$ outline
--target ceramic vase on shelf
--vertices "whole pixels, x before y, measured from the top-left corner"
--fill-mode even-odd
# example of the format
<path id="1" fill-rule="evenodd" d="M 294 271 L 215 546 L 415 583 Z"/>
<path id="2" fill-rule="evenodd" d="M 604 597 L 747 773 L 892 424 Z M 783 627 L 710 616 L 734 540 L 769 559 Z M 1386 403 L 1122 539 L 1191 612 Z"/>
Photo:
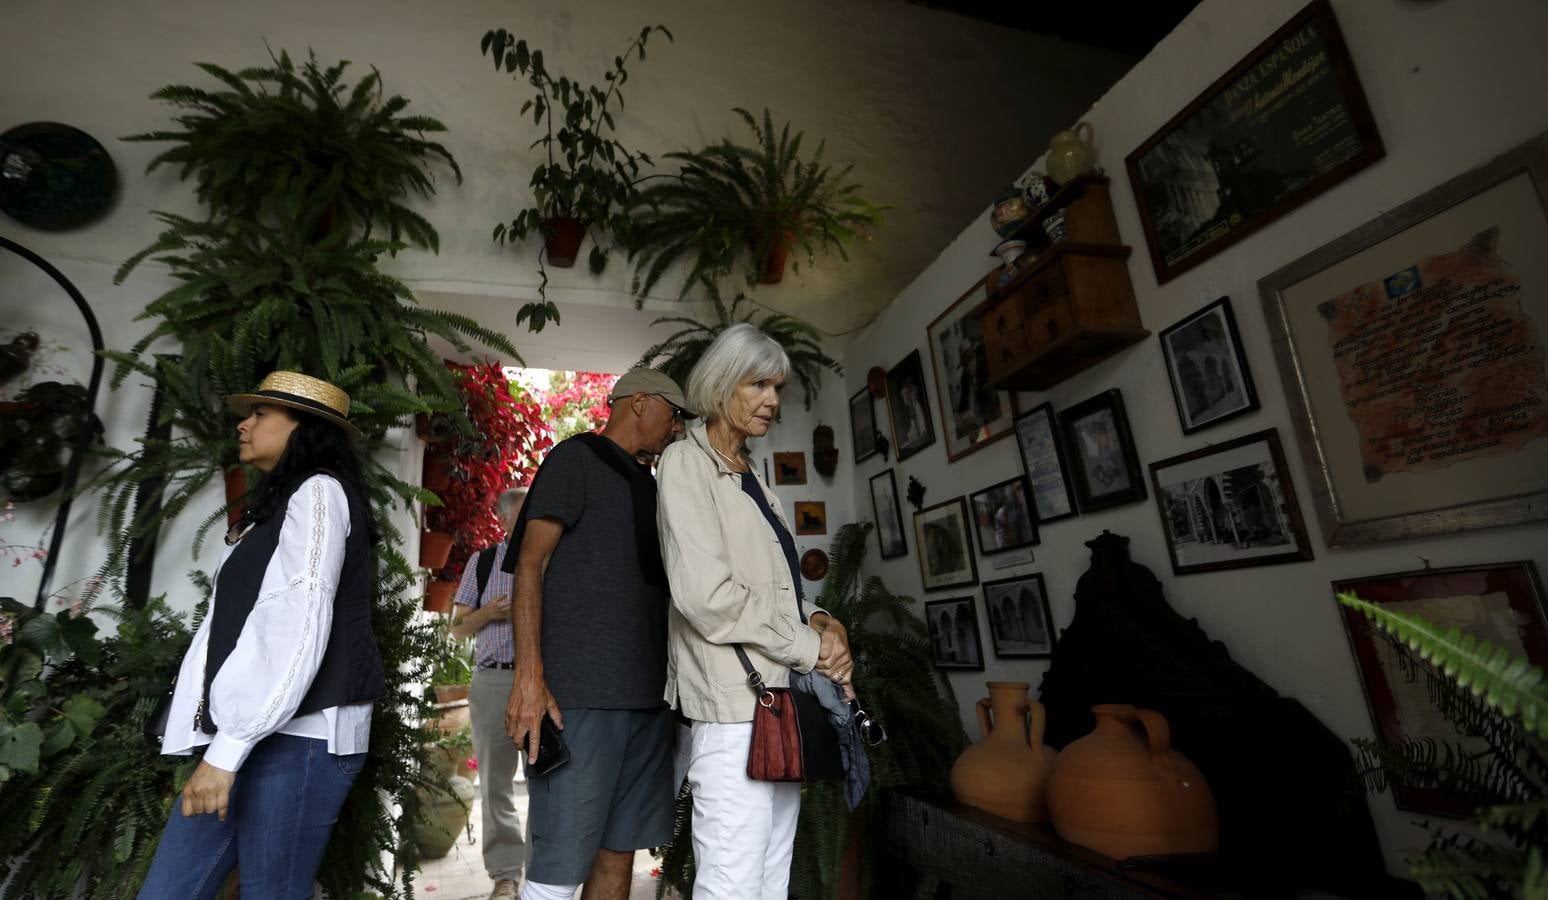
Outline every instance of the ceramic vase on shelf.
<path id="1" fill-rule="evenodd" d="M 991 212 L 991 225 L 1000 237 L 1007 238 L 1019 228 L 1032 212 L 1032 207 L 1024 191 L 1015 185 L 1009 185 L 996 196 Z"/>
<path id="2" fill-rule="evenodd" d="M 1092 706 L 1097 725 L 1091 733 L 1067 745 L 1057 760 L 1047 793 L 1055 829 L 1061 838 L 1116 859 L 1143 856 L 1214 852 L 1219 846 L 1218 816 L 1212 791 L 1197 766 L 1170 746 L 1170 727 L 1161 713 L 1124 704 Z"/>
<path id="3" fill-rule="evenodd" d="M 994 293 L 1012 280 L 1017 272 L 1016 262 L 1024 253 L 1026 249 L 1026 242 L 1021 240 L 1007 240 L 1002 242 L 994 249 L 993 254 L 1001 259 L 1003 265 L 994 272 L 987 281 L 987 288 L 989 293 Z"/>
<path id="4" fill-rule="evenodd" d="M 1089 123 L 1083 121 L 1076 124 L 1073 128 L 1057 132 L 1051 140 L 1047 161 L 1048 174 L 1061 186 L 1066 185 L 1076 177 L 1094 170 L 1096 162 L 1096 154 L 1092 145 L 1093 129 Z"/>
<path id="5" fill-rule="evenodd" d="M 990 696 L 977 701 L 977 714 L 983 740 L 964 751 L 954 765 L 950 779 L 953 795 L 960 802 L 1016 822 L 1048 822 L 1047 785 L 1058 754 L 1042 742 L 1046 719 L 1042 705 L 1028 699 L 1029 684 L 1024 682 L 987 682 Z"/>

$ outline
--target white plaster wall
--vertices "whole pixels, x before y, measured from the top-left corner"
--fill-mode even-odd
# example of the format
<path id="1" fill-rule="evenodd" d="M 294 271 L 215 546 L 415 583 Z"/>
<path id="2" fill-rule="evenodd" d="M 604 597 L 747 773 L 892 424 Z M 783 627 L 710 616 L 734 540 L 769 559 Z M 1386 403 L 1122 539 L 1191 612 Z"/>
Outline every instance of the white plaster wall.
<path id="1" fill-rule="evenodd" d="M 1169 284 L 1156 285 L 1122 158 L 1304 5 L 1301 0 L 1206 0 L 1083 117 L 1094 125 L 1100 163 L 1113 178 L 1112 193 L 1122 237 L 1135 248 L 1129 267 L 1145 326 L 1155 333 L 1221 295 L 1230 295 L 1263 408 L 1258 412 L 1186 439 L 1182 436 L 1155 337 L 1041 395 L 1023 395 L 1033 405 L 1050 399 L 1058 410 L 1114 386 L 1122 389 L 1142 464 L 1268 427 L 1278 428 L 1317 559 L 1311 562 L 1173 577 L 1153 500 L 1046 525 L 1033 564 L 996 574 L 981 558 L 980 577 L 1044 572 L 1057 626 L 1067 626 L 1073 614 L 1073 586 L 1090 561 L 1083 543 L 1106 529 L 1131 537 L 1132 556 L 1158 575 L 1174 608 L 1199 622 L 1239 660 L 1282 693 L 1297 698 L 1340 736 L 1373 736 L 1360 682 L 1328 584 L 1334 579 L 1417 569 L 1427 560 L 1436 567 L 1529 559 L 1548 571 L 1547 523 L 1328 551 L 1318 526 L 1258 297 L 1257 279 L 1432 187 L 1548 129 L 1548 57 L 1540 49 L 1548 30 L 1548 6 L 1537 0 L 1334 0 L 1335 9 L 1387 149 L 1388 157 Z M 984 210 L 847 350 L 850 390 L 858 389 L 870 365 L 892 366 L 914 347 L 927 356 L 925 325 L 991 266 L 985 254 L 996 242 Z M 898 466 L 899 488 L 914 474 L 928 486 L 927 505 L 968 493 L 1022 471 L 1013 437 L 948 466 L 941 441 Z M 996 660 L 987 645 L 984 673 L 952 673 L 966 728 L 977 737 L 972 708 L 988 679 L 1040 681 L 1046 662 Z M 1391 871 L 1406 873 L 1403 855 L 1428 841 L 1386 795 L 1370 801 Z M 872 552 L 870 568 L 895 590 L 930 598 L 976 593 L 982 622 L 982 590 L 921 593 L 916 548 L 910 532 L 909 556 L 881 563 Z M 856 472 L 856 505 L 870 516 L 866 480 L 887 465 L 873 459 Z M 940 403 L 930 383 L 932 409 Z"/>

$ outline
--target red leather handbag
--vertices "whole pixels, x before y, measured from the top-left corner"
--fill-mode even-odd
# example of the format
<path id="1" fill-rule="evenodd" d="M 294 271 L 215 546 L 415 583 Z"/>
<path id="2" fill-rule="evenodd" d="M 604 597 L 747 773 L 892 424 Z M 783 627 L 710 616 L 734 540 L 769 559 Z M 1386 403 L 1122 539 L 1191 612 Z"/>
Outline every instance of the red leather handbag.
<path id="1" fill-rule="evenodd" d="M 748 676 L 748 682 L 756 694 L 751 742 L 746 771 L 750 779 L 777 782 L 801 782 L 841 779 L 845 776 L 836 728 L 816 697 L 801 691 L 767 687 L 739 644 L 735 650 Z"/>

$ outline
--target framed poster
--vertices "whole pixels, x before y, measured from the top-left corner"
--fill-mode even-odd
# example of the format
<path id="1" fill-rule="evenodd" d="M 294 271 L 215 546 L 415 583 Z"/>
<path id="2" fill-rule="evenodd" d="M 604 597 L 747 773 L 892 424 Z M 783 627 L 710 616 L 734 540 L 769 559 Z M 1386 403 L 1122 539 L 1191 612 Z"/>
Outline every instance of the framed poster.
<path id="1" fill-rule="evenodd" d="M 805 453 L 800 450 L 790 452 L 777 452 L 773 454 L 775 469 L 774 485 L 803 485 L 807 483 L 807 474 Z"/>
<path id="2" fill-rule="evenodd" d="M 795 534 L 800 535 L 821 535 L 827 533 L 825 502 L 819 501 L 798 501 L 794 503 L 795 519 Z"/>
<path id="3" fill-rule="evenodd" d="M 881 559 L 888 559 L 907 555 L 907 545 L 901 517 L 901 507 L 893 468 L 870 478 L 870 489 Z"/>
<path id="4" fill-rule="evenodd" d="M 1548 622 L 1545 618 L 1542 586 L 1533 563 L 1529 561 L 1491 565 L 1425 570 L 1333 582 L 1334 594 L 1350 592 L 1365 600 L 1418 616 L 1445 628 L 1451 627 L 1524 657 L 1539 668 L 1548 668 Z M 1384 743 L 1427 739 L 1461 745 L 1464 750 L 1474 749 L 1480 739 L 1460 736 L 1454 726 L 1440 715 L 1428 694 L 1425 675 L 1399 655 L 1360 612 L 1340 606 L 1376 732 Z M 1398 808 L 1417 812 L 1471 818 L 1476 803 L 1466 796 L 1394 783 L 1390 785 Z"/>
<path id="5" fill-rule="evenodd" d="M 1182 431 L 1186 435 L 1258 409 L 1259 404 L 1228 297 L 1222 297 L 1162 331 L 1159 338 Z"/>
<path id="6" fill-rule="evenodd" d="M 955 461 L 1010 433 L 1016 410 L 1014 394 L 993 389 L 988 383 L 988 357 L 980 321 L 966 315 L 983 297 L 982 278 L 927 327 L 927 341 L 930 348 L 948 460 Z"/>
<path id="7" fill-rule="evenodd" d="M 851 437 L 854 448 L 854 460 L 857 464 L 877 454 L 876 440 L 877 432 L 875 420 L 873 401 L 868 389 L 863 388 L 849 399 Z"/>
<path id="8" fill-rule="evenodd" d="M 1386 153 L 1329 1 L 1314 0 L 1127 156 L 1125 161 L 1158 282 L 1163 283 L 1209 258 L 1382 158 Z"/>
<path id="9" fill-rule="evenodd" d="M 1042 574 L 1034 573 L 1024 576 L 987 582 L 983 585 L 987 618 L 993 647 L 997 658 L 1050 658 L 1056 643 L 1049 604 Z"/>
<path id="10" fill-rule="evenodd" d="M 1120 389 L 1112 389 L 1059 412 L 1061 438 L 1070 451 L 1073 480 L 1081 511 L 1085 513 L 1146 499 L 1147 492 L 1129 426 Z"/>
<path id="11" fill-rule="evenodd" d="M 1045 403 L 1019 416 L 1014 423 L 1018 445 L 1035 504 L 1038 522 L 1042 524 L 1076 515 L 1076 504 L 1063 446 L 1058 436 L 1052 403 Z"/>
<path id="12" fill-rule="evenodd" d="M 1541 137 L 1418 197 L 1264 278 L 1258 285 L 1318 517 L 1328 546 L 1359 544 L 1548 518 L 1548 238 L 1548 143 Z"/>
<path id="13" fill-rule="evenodd" d="M 978 579 L 969 533 L 967 506 L 961 496 L 914 513 L 913 520 L 919 565 L 924 589 L 929 590 L 976 584 Z"/>
<path id="14" fill-rule="evenodd" d="M 1027 480 L 1024 476 L 1019 476 L 970 494 L 969 502 L 981 553 L 988 555 L 1038 544 L 1037 524 Z"/>
<path id="15" fill-rule="evenodd" d="M 1313 559 L 1313 554 L 1276 431 L 1272 428 L 1151 464 L 1150 473 L 1174 573 L 1178 575 Z"/>
<path id="16" fill-rule="evenodd" d="M 896 459 L 900 462 L 935 442 L 935 435 L 928 409 L 928 396 L 919 352 L 914 350 L 886 374 L 887 388 L 887 402 L 894 435 L 893 445 L 896 449 Z"/>
<path id="17" fill-rule="evenodd" d="M 958 669 L 982 671 L 984 667 L 979 631 L 973 597 L 969 596 L 925 602 L 925 613 L 934 664 L 938 669 Z"/>

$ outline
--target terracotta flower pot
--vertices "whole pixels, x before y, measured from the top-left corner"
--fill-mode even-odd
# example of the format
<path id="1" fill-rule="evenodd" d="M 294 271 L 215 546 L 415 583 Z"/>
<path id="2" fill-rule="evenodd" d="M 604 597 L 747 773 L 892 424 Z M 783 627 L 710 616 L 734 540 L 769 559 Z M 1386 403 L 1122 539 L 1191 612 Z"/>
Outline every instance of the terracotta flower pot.
<path id="1" fill-rule="evenodd" d="M 420 788 L 420 797 L 425 813 L 425 821 L 416 821 L 412 827 L 413 838 L 422 858 L 433 859 L 444 857 L 455 843 L 466 825 L 476 793 L 472 784 L 465 778 L 455 776 L 450 779 L 449 790 Z"/>
<path id="2" fill-rule="evenodd" d="M 1213 852 L 1219 848 L 1218 816 L 1211 789 L 1196 766 L 1170 746 L 1170 727 L 1160 713 L 1123 704 L 1092 706 L 1097 725 L 1091 733 L 1069 744 L 1058 757 L 1049 788 L 1049 802 L 1055 829 L 1062 838 L 1116 859 L 1139 856 Z"/>
<path id="3" fill-rule="evenodd" d="M 789 231 L 784 231 L 772 244 L 766 257 L 759 278 L 759 282 L 765 284 L 776 284 L 782 281 L 788 259 L 794 240 L 794 234 Z"/>
<path id="4" fill-rule="evenodd" d="M 225 495 L 228 504 L 235 500 L 245 497 L 247 493 L 247 483 L 245 466 L 237 465 L 226 470 L 224 475 Z M 245 510 L 245 505 L 231 506 L 227 513 L 228 527 L 236 524 L 241 518 Z"/>
<path id="5" fill-rule="evenodd" d="M 427 592 L 421 607 L 426 611 L 440 613 L 449 612 L 452 606 L 452 601 L 457 587 L 456 582 L 436 580 L 431 580 L 427 587 Z"/>
<path id="6" fill-rule="evenodd" d="M 1047 796 L 1049 778 L 1058 757 L 1057 751 L 1042 743 L 1046 719 L 1042 705 L 1028 698 L 1029 684 L 1024 682 L 986 682 L 991 696 L 978 700 L 977 714 L 983 740 L 964 751 L 953 767 L 951 774 L 951 790 L 958 801 L 1016 822 L 1041 822 L 1049 819 Z"/>
<path id="7" fill-rule="evenodd" d="M 449 685 L 434 685 L 435 698 L 437 703 L 445 703 L 456 700 L 467 700 L 470 686 L 466 684 L 451 684 Z M 452 582 L 444 582 L 450 584 Z"/>
<path id="8" fill-rule="evenodd" d="M 454 540 L 454 536 L 448 533 L 427 531 L 422 533 L 419 557 L 419 567 L 431 570 L 437 570 L 446 565 Z"/>
<path id="9" fill-rule="evenodd" d="M 542 221 L 541 226 L 545 244 L 545 252 L 547 264 L 560 268 L 573 267 L 585 236 L 585 226 L 580 220 L 572 218 L 551 218 Z"/>
<path id="10" fill-rule="evenodd" d="M 422 481 L 423 487 L 439 495 L 450 487 L 450 472 L 447 459 L 439 453 L 427 452 L 424 458 L 422 469 Z"/>

